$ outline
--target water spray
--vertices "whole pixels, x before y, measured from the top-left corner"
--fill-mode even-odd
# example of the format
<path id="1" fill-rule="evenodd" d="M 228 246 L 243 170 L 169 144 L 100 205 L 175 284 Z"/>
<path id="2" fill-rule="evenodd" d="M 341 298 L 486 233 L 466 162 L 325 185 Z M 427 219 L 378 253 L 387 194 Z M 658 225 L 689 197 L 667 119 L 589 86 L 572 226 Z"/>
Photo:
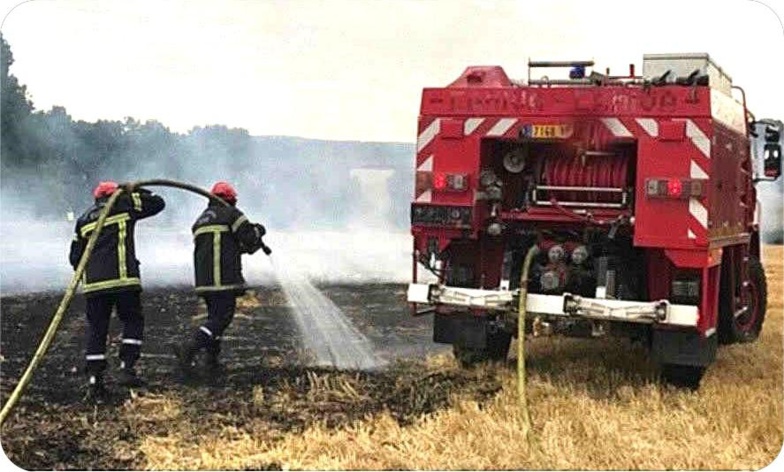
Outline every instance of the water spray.
<path id="1" fill-rule="evenodd" d="M 306 276 L 292 272 L 285 267 L 277 267 L 272 260 L 274 271 L 283 290 L 292 307 L 292 314 L 308 351 L 314 356 L 313 363 L 318 366 L 328 366 L 345 369 L 373 370 L 383 366 L 385 362 L 375 355 L 372 342 L 356 328 L 343 311 L 331 300 L 312 284 Z"/>

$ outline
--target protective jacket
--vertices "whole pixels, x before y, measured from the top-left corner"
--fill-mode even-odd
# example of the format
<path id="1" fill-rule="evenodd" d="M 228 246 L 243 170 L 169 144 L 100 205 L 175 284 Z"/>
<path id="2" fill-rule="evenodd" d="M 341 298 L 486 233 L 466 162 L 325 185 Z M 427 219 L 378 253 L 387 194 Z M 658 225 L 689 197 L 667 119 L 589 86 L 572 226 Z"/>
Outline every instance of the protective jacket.
<path id="1" fill-rule="evenodd" d="M 129 194 L 124 192 L 116 201 L 106 220 L 94 247 L 89 261 L 83 274 L 82 282 L 83 292 L 88 296 L 105 293 L 132 290 L 141 290 L 139 262 L 136 258 L 134 238 L 136 221 L 156 214 L 164 209 L 165 203 L 162 198 L 145 189 L 139 189 Z M 95 229 L 99 216 L 110 197 L 97 198 L 94 204 L 77 220 L 74 237 L 71 245 L 69 259 L 72 266 L 76 269 L 92 232 Z"/>
<path id="2" fill-rule="evenodd" d="M 197 293 L 205 293 L 227 291 L 242 292 L 245 287 L 245 281 L 242 274 L 241 255 L 245 253 L 252 254 L 262 247 L 262 238 L 266 232 L 265 228 L 260 224 L 250 222 L 238 208 L 211 201 L 205 211 L 201 214 L 192 227 L 195 247 L 194 252 L 195 282 Z"/>

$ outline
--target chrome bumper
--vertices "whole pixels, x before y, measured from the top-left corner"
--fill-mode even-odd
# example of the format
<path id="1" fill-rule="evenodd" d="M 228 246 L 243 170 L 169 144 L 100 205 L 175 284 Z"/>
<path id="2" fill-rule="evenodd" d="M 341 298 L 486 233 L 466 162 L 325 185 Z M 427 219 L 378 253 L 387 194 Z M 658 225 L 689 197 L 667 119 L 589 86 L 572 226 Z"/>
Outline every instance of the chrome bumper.
<path id="1" fill-rule="evenodd" d="M 698 306 L 673 304 L 666 300 L 652 301 L 635 301 L 589 298 L 571 294 L 554 295 L 532 294 L 526 295 L 526 313 L 533 316 L 550 315 L 601 320 L 665 324 L 696 328 L 699 316 Z M 487 290 L 455 287 L 433 284 L 409 284 L 407 296 L 408 302 L 413 303 L 483 309 L 501 311 L 517 311 L 517 307 L 519 291 Z"/>

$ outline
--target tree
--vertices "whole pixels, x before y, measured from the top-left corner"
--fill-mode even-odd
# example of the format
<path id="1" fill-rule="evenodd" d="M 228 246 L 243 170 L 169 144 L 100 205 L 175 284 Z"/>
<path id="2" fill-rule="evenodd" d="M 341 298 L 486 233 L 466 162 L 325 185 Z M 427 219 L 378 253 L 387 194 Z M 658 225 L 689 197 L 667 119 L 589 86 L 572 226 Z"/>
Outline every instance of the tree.
<path id="1" fill-rule="evenodd" d="M 0 149 L 3 165 L 16 165 L 24 163 L 29 157 L 25 144 L 26 140 L 25 132 L 33 109 L 33 103 L 28 99 L 26 87 L 20 84 L 15 76 L 10 73 L 10 68 L 14 61 L 12 51 L 0 32 L 0 141 L 2 145 Z"/>

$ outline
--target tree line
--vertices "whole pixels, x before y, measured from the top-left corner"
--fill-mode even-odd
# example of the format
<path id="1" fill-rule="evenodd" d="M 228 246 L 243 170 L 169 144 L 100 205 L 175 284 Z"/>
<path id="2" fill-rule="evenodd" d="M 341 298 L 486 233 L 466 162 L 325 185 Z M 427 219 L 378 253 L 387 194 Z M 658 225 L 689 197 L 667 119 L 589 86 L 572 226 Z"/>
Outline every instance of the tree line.
<path id="1" fill-rule="evenodd" d="M 73 119 L 63 106 L 55 106 L 45 111 L 37 110 L 26 88 L 10 71 L 14 58 L 9 44 L 0 33 L 1 53 L 0 114 L 2 118 L 0 139 L 2 158 L 1 178 L 4 191 L 25 190 L 19 194 L 42 193 L 50 197 L 52 205 L 59 211 L 66 207 L 80 207 L 97 181 L 110 178 L 117 180 L 157 177 L 188 178 L 198 173 L 193 163 L 216 164 L 229 157 L 238 163 L 247 162 L 252 152 L 253 142 L 247 130 L 230 128 L 219 125 L 196 127 L 184 134 L 172 132 L 163 124 L 154 120 L 144 122 L 128 117 L 121 121 L 102 120 L 92 123 Z M 227 166 L 219 171 L 223 179 L 230 179 L 242 172 L 241 166 Z M 47 206 L 40 206 L 39 210 L 45 212 Z"/>
<path id="2" fill-rule="evenodd" d="M 91 190 L 98 181 L 110 179 L 120 182 L 157 178 L 176 179 L 207 187 L 217 180 L 229 180 L 239 188 L 241 205 L 256 212 L 274 227 L 318 229 L 339 228 L 362 223 L 362 211 L 367 211 L 369 199 L 378 198 L 375 194 L 362 195 L 363 189 L 352 171 L 358 168 L 380 168 L 394 170 L 391 177 L 378 192 L 379 197 L 385 195 L 391 200 L 381 219 L 399 230 L 407 230 L 410 199 L 413 192 L 413 144 L 346 141 L 330 141 L 280 136 L 250 137 L 248 130 L 216 125 L 195 127 L 186 133 L 175 133 L 156 120 L 141 122 L 129 116 L 122 121 L 100 120 L 93 123 L 73 119 L 62 105 L 43 111 L 36 109 L 25 86 L 9 71 L 14 58 L 9 45 L 0 33 L 2 45 L 1 109 L 2 121 L 0 182 L 5 200 L 9 195 L 32 201 L 31 209 L 40 216 L 56 215 L 60 219 L 70 210 L 78 212 L 89 203 Z M 171 197 L 174 208 L 186 208 L 189 197 L 174 193 Z M 167 211 L 158 221 L 174 218 L 175 212 Z"/>

